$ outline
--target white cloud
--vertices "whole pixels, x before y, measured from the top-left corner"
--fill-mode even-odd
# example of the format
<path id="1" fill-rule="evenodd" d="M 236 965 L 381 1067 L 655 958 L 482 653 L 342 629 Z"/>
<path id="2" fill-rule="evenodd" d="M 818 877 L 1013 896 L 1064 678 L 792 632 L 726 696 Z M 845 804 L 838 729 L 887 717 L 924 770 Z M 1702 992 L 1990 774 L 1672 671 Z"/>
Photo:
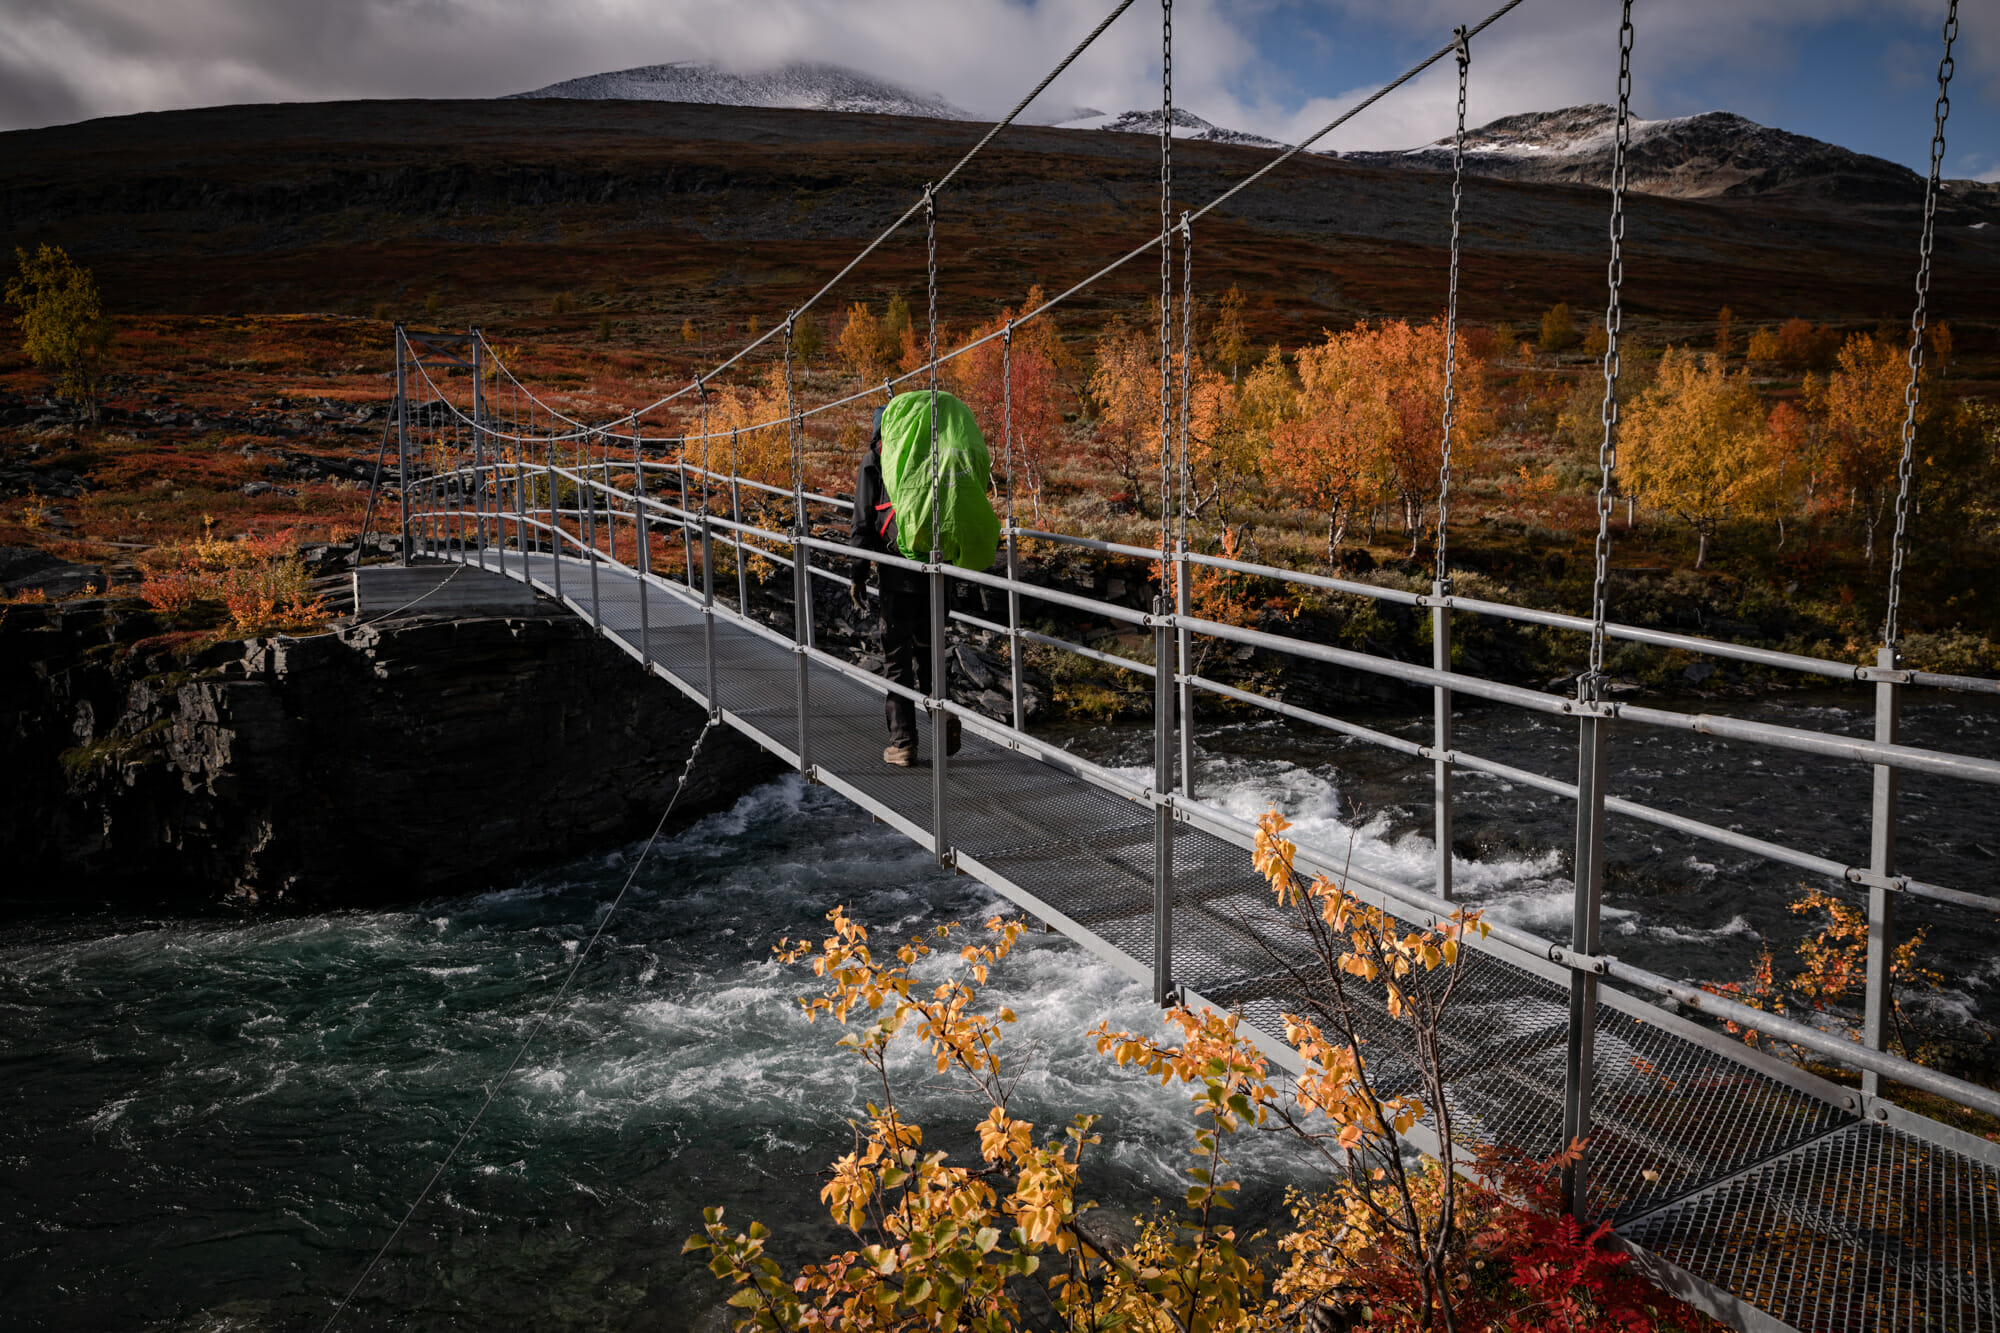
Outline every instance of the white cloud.
<path id="1" fill-rule="evenodd" d="M 0 126 L 18 127 L 93 116 L 233 102 L 361 97 L 486 97 L 521 91 L 582 75 L 673 60 L 710 59 L 741 68 L 805 59 L 845 64 L 983 112 L 1004 110 L 1110 9 L 1110 0 L 952 0 L 569 0 L 143 0 L 0 0 Z M 1156 8 L 1141 2 L 1044 97 L 1057 110 L 1085 102 L 1116 108 L 1157 103 Z M 1175 13 L 1180 48 L 1202 53 L 1181 84 L 1189 105 L 1214 100 L 1218 82 L 1242 75 L 1256 55 L 1215 0 L 1184 0 Z"/>
<path id="2" fill-rule="evenodd" d="M 232 102 L 380 97 L 487 97 L 534 88 L 571 77 L 678 59 L 711 59 L 741 68 L 804 59 L 838 62 L 988 114 L 1004 110 L 1113 5 L 1107 0 L 0 0 L 0 127 L 22 127 L 102 115 Z M 1175 7 L 1176 101 L 1215 122 L 1295 142 L 1373 88 L 1272 91 L 1270 71 L 1249 37 L 1253 21 L 1337 65 L 1332 22 L 1416 48 L 1444 41 L 1453 25 L 1483 16 L 1491 0 L 1179 0 Z M 1747 94 L 1731 108 L 1757 116 L 1758 71 L 1795 58 L 1802 32 L 1889 6 L 1930 23 L 1935 0 L 1678 0 L 1638 6 L 1634 73 L 1636 110 L 1648 117 L 1703 110 L 1683 88 L 1725 86 Z M 1529 0 L 1476 40 L 1468 116 L 1475 125 L 1503 115 L 1612 98 L 1616 65 L 1615 8 L 1605 0 Z M 1037 105 L 1052 111 L 1087 103 L 1109 111 L 1158 105 L 1158 5 L 1142 0 Z M 1448 58 L 1337 133 L 1328 147 L 1399 147 L 1437 139 L 1452 128 L 1455 74 Z M 2000 101 L 2000 26 L 1968 24 L 1961 28 L 1959 74 L 1978 96 Z"/>

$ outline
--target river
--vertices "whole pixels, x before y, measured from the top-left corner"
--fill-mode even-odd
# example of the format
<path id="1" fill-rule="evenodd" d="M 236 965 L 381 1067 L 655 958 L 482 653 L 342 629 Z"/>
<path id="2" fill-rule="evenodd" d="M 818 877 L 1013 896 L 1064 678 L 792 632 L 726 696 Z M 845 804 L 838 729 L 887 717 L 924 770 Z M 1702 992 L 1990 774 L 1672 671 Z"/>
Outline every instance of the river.
<path id="1" fill-rule="evenodd" d="M 407 909 L 254 920 L 87 908 L 14 919 L 0 953 L 0 1296 L 11 1328 L 317 1329 L 440 1162 L 631 870 L 633 844 L 479 893 Z M 839 1243 L 816 1201 L 821 1170 L 852 1141 L 847 1122 L 872 1092 L 831 1028 L 806 1024 L 794 1001 L 811 979 L 770 959 L 778 938 L 813 933 L 841 902 L 882 936 L 986 917 L 999 900 L 824 790 L 785 777 L 658 844 L 556 1020 L 341 1321 L 340 1328 L 722 1329 L 721 1287 L 679 1249 L 709 1204 L 774 1227 L 776 1253 L 793 1263 Z M 1099 1021 L 1144 1029 L 1156 1022 L 1145 993 L 1058 936 L 1034 933 L 995 975 L 993 1000 L 1016 1009 L 1017 1113 L 1051 1127 L 1086 1109 L 1104 1116 L 1085 1192 L 1125 1215 L 1177 1194 L 1188 1140 L 1185 1096 L 1113 1067 L 1084 1034 Z M 1671 976 L 1741 981 L 1765 946 L 1785 957 L 1811 924 L 1786 909 L 1802 875 L 1615 820 L 1605 918 L 1612 951 Z M 1429 771 L 1381 752 L 1275 723 L 1239 722 L 1204 729 L 1201 790 L 1247 818 L 1276 802 L 1306 838 L 1417 881 L 1429 872 Z M 1691 734 L 1620 732 L 1614 741 L 1612 791 L 1856 861 L 1866 855 L 1867 770 L 1765 754 Z M 1569 804 L 1489 778 L 1461 776 L 1480 855 L 1457 869 L 1462 894 L 1496 918 L 1552 934 L 1567 931 Z M 1988 789 L 1918 777 L 1905 782 L 1904 871 L 1992 893 L 2000 864 L 2000 804 Z M 2000 927 L 1976 912 L 1911 903 L 1904 920 L 1932 926 L 1927 957 L 1947 982 L 1919 1004 L 1938 1019 L 2000 1025 Z M 1459 745 L 1529 769 L 1573 775 L 1573 730 L 1497 709 L 1462 716 Z M 1933 697 L 1906 710 L 1906 740 L 2000 756 L 2000 706 Z M 1292 1145 L 1270 1137 L 1241 1146 L 1245 1223 L 1278 1219 L 1285 1185 L 1320 1180 Z M 1745 704 L 1733 713 L 1865 735 L 1860 692 Z M 941 1131 L 980 1113 L 922 1069 L 908 1068 L 912 1111 Z M 1065 742 L 1112 765 L 1141 763 L 1149 740 L 1075 728 Z M 1416 736 L 1427 723 L 1385 716 L 1370 724 Z"/>

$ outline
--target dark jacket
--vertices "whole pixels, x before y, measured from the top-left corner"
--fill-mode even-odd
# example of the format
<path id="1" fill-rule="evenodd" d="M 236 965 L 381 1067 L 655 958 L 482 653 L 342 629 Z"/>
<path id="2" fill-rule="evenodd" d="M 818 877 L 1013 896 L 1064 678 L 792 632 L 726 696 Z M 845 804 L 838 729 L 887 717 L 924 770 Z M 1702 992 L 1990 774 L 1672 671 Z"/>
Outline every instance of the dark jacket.
<path id="1" fill-rule="evenodd" d="M 858 467 L 854 495 L 854 510 L 849 545 L 864 554 L 856 559 L 852 575 L 858 581 L 865 580 L 871 554 L 901 555 L 896 538 L 894 513 L 881 472 L 879 435 L 863 457 Z M 883 594 L 922 591 L 923 577 L 911 571 L 884 565 L 880 570 L 880 586 Z"/>

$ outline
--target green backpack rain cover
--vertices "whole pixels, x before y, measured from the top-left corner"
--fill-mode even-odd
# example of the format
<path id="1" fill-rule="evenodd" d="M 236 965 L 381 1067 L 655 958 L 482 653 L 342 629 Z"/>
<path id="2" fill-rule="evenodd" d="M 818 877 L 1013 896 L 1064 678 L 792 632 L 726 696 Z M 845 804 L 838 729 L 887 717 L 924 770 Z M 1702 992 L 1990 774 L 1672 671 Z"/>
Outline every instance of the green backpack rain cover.
<path id="1" fill-rule="evenodd" d="M 969 569 L 984 570 L 990 566 L 999 547 L 1000 523 L 987 496 L 990 483 L 990 453 L 969 407 L 954 395 L 940 391 L 936 395 L 938 413 L 937 436 L 940 471 L 938 490 L 941 512 L 938 547 L 945 561 Z M 922 390 L 895 396 L 886 409 L 882 420 L 881 473 L 895 515 L 899 551 L 906 559 L 928 560 L 931 547 L 932 501 L 930 391 Z"/>

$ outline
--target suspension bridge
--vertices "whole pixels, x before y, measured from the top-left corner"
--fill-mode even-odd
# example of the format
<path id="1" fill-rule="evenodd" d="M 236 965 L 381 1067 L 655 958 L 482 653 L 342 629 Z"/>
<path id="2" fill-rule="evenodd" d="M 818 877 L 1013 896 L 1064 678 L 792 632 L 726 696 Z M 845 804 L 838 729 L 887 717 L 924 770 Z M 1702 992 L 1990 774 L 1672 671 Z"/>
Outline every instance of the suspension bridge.
<path id="1" fill-rule="evenodd" d="M 1896 652 L 1933 225 L 1927 205 L 1919 255 L 1887 622 L 1875 662 L 1857 664 L 1617 623 L 1607 590 L 1619 365 L 1622 216 L 1634 29 L 1630 0 L 1621 15 L 1594 591 L 1588 615 L 1558 613 L 1455 595 L 1447 559 L 1465 96 L 1473 38 L 1522 2 L 1512 0 L 1308 139 L 1193 211 L 1173 211 L 1171 2 L 1163 3 L 1161 197 L 1158 231 L 1062 293 L 948 356 L 939 356 L 936 214 L 947 185 L 1129 7 L 1124 0 L 973 148 L 805 303 L 722 364 L 660 400 L 607 421 L 565 415 L 496 355 L 481 334 L 396 333 L 396 419 L 403 561 L 427 559 L 507 577 L 561 602 L 650 672 L 744 735 L 1152 988 L 1155 999 L 1238 1011 L 1271 1058 L 1297 1072 L 1282 1015 L 1311 1008 L 1294 978 L 1308 951 L 1250 862 L 1257 829 L 1202 797 L 1193 762 L 1202 698 L 1220 698 L 1380 747 L 1432 766 L 1436 863 L 1429 883 L 1405 883 L 1352 867 L 1340 848 L 1301 846 L 1298 862 L 1412 923 L 1453 913 L 1452 831 L 1459 773 L 1491 774 L 1575 803 L 1573 922 L 1566 940 L 1499 925 L 1477 942 L 1443 1038 L 1449 1105 L 1461 1138 L 1549 1154 L 1579 1138 L 1589 1147 L 1564 1189 L 1579 1218 L 1612 1222 L 1616 1239 L 1660 1285 L 1739 1329 L 2000 1331 L 2000 1146 L 1905 1109 L 1885 1094 L 1892 1083 L 2000 1115 L 2000 1093 L 1914 1064 L 1889 1050 L 1890 964 L 1899 913 L 1932 901 L 2000 912 L 2000 897 L 1897 872 L 1898 778 L 1912 772 L 2000 785 L 2000 760 L 1900 743 L 1899 708 L 1910 691 L 2000 692 L 2000 681 L 1909 670 Z M 1435 577 L 1426 593 L 1277 568 L 1192 549 L 1187 448 L 1195 222 L 1430 65 L 1453 57 L 1459 66 Z M 848 595 L 850 500 L 807 487 L 806 421 L 834 412 L 863 413 L 896 389 L 937 392 L 939 365 L 997 338 L 1008 389 L 997 429 L 1007 473 L 1003 558 L 990 571 L 871 555 L 923 579 L 930 593 L 932 692 L 906 690 L 821 645 L 827 598 Z M 1858 1039 L 1764 1012 L 1621 960 L 1603 948 L 1602 893 L 1607 820 L 1616 817 L 1750 854 L 1866 892 L 1869 927 L 1865 1021 Z M 1014 515 L 1011 344 L 1018 327 L 1153 251 L 1160 260 L 1160 535 L 1151 548 L 1025 527 Z M 1611 794 L 1605 757 L 1619 732 L 1650 728 L 1702 733 L 1821 766 L 1827 793 L 1868 788 L 1869 864 L 1857 865 Z M 928 344 L 921 368 L 845 399 L 805 407 L 793 385 L 793 323 L 897 231 L 921 218 L 927 241 Z M 1848 684 L 1873 696 L 1872 737 L 1663 710 L 1604 697 L 1605 649 L 1632 642 Z M 1031 642 L 1151 678 L 1153 773 L 1141 782 L 1034 737 L 1023 714 L 1023 649 Z M 1428 666 L 1199 617 L 1189 590 L 1206 570 L 1399 605 L 1429 619 L 1434 657 Z M 1430 691 L 1432 734 L 1414 741 L 1202 676 L 1202 641 L 1272 652 Z M 1453 669 L 1453 625 L 1484 617 L 1576 634 L 1588 659 L 1572 698 Z M 1526 710 L 1576 727 L 1574 777 L 1532 772 L 1454 747 L 1454 700 Z M 1028 543 L 1144 562 L 1159 574 L 1152 610 L 1051 588 L 1024 577 Z M 773 342 L 783 345 L 785 415 L 751 425 L 711 428 L 715 379 Z M 1008 644 L 1012 717 L 998 720 L 950 699 L 952 631 L 992 634 Z M 1084 614 L 1152 639 L 1150 663 L 1105 653 L 1026 628 L 1033 607 Z M 789 486 L 712 466 L 746 431 L 781 432 L 790 452 Z M 882 763 L 882 700 L 892 693 L 917 704 L 927 767 Z M 1724 1035 L 1717 1021 L 1742 1024 L 1860 1074 L 1858 1088 L 1827 1079 Z M 1927 199 L 1937 196 L 1957 12 L 1947 8 Z M 935 742 L 948 717 L 966 732 L 957 754 Z M 788 570 L 789 579 L 753 580 L 752 567 Z"/>

